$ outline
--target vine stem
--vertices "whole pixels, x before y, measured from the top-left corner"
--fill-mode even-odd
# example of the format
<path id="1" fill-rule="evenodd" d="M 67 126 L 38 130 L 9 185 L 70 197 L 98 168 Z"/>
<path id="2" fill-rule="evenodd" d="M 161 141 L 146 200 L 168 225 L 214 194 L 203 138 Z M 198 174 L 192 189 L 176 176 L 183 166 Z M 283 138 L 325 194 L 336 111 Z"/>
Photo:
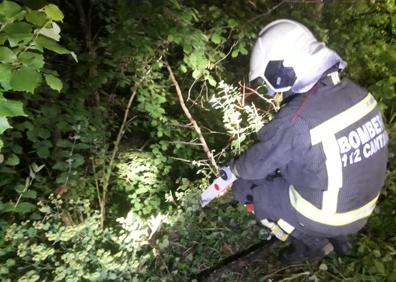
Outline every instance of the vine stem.
<path id="1" fill-rule="evenodd" d="M 168 63 L 166 63 L 166 67 L 170 75 L 170 78 L 176 90 L 176 92 L 178 96 L 180 104 L 186 116 L 189 120 L 190 122 L 193 126 L 195 131 L 198 136 L 204 151 L 206 154 L 209 160 L 214 171 L 217 171 L 218 167 L 212 153 L 209 148 L 203 135 L 200 128 L 195 120 L 192 116 L 190 112 L 185 104 L 183 96 L 178 82 L 175 77 L 172 69 Z"/>
<path id="2" fill-rule="evenodd" d="M 152 68 L 150 67 L 140 81 L 136 84 L 135 89 L 131 94 L 126 108 L 124 114 L 123 120 L 119 129 L 116 140 L 114 143 L 114 145 L 109 163 L 104 177 L 102 191 L 101 199 L 99 202 L 100 206 L 101 222 L 101 228 L 103 229 L 105 224 L 106 210 L 106 201 L 109 183 L 110 183 L 110 177 L 112 173 L 114 162 L 118 152 L 119 145 L 123 136 L 125 132 L 125 129 L 128 123 L 128 118 L 130 110 L 138 89 L 138 85 L 144 81 L 147 75 L 151 72 Z"/>

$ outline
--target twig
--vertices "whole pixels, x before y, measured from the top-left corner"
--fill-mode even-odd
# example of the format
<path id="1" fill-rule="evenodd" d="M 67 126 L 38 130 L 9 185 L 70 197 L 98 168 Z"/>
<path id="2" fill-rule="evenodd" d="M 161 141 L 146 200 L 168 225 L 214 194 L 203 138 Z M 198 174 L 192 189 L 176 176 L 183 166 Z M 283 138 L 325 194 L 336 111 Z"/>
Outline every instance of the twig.
<path id="1" fill-rule="evenodd" d="M 238 40 L 234 42 L 230 48 L 227 54 L 222 58 L 217 61 L 213 64 L 213 67 L 217 65 L 222 61 L 226 59 L 231 53 L 234 48 L 239 42 Z"/>
<path id="2" fill-rule="evenodd" d="M 95 183 L 96 188 L 97 192 L 98 201 L 100 209 L 101 210 L 103 209 L 102 206 L 103 205 L 102 200 L 100 194 L 99 185 L 97 176 L 96 172 L 96 168 L 95 164 L 94 159 L 90 160 L 92 161 L 93 175 L 94 175 Z"/>
<path id="3" fill-rule="evenodd" d="M 198 146 L 202 146 L 200 145 L 202 144 L 193 142 L 179 141 L 171 141 L 168 143 L 173 144 L 178 144 L 187 145 Z"/>
<path id="4" fill-rule="evenodd" d="M 194 86 L 198 81 L 200 77 L 198 77 L 198 79 L 197 77 L 191 85 L 188 91 L 188 94 L 187 101 L 192 100 L 190 99 L 191 95 L 191 92 Z M 195 101 L 194 102 L 195 104 Z"/>
<path id="5" fill-rule="evenodd" d="M 280 6 L 286 2 L 289 2 L 284 0 L 275 5 L 264 13 L 256 16 L 247 21 L 246 21 L 245 25 L 247 25 L 254 21 L 258 20 L 257 19 L 270 14 L 275 10 L 280 7 Z"/>
<path id="6" fill-rule="evenodd" d="M 131 94 L 125 111 L 123 121 L 121 125 L 115 142 L 111 157 L 104 180 L 102 193 L 101 204 L 102 202 L 101 209 L 101 226 L 102 230 L 104 228 L 105 214 L 105 205 L 107 194 L 108 187 L 113 165 L 116 155 L 118 151 L 118 147 L 123 136 L 125 127 L 127 122 L 130 109 L 133 101 L 137 93 L 137 92 L 136 88 Z"/>
<path id="7" fill-rule="evenodd" d="M 187 107 L 185 104 L 183 96 L 179 85 L 169 64 L 167 63 L 166 62 L 166 66 L 168 70 L 172 81 L 176 90 L 177 94 L 178 95 L 180 104 L 185 114 L 191 123 L 193 124 L 195 132 L 196 132 L 199 138 L 204 151 L 209 159 L 213 169 L 215 170 L 216 172 L 218 167 L 215 160 L 214 161 L 213 155 L 209 149 L 204 137 L 203 136 L 200 128 L 197 123 L 192 116 Z"/>
<path id="8" fill-rule="evenodd" d="M 239 85 L 243 90 L 243 99 L 248 96 L 252 94 L 255 94 L 260 98 L 272 106 L 275 111 L 277 108 L 272 99 L 269 99 L 264 97 L 255 89 L 248 87 L 244 82 L 243 85 L 241 81 L 239 81 Z M 245 89 L 250 90 L 248 91 L 252 91 L 248 93 L 245 93 Z M 244 104 L 244 99 L 243 102 Z"/>

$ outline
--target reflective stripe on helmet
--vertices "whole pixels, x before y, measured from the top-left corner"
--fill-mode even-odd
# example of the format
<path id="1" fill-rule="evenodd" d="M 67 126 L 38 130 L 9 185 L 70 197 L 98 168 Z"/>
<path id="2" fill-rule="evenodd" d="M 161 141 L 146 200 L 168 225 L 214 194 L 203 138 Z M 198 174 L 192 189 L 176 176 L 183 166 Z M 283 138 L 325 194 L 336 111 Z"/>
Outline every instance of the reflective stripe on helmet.
<path id="1" fill-rule="evenodd" d="M 302 197 L 294 187 L 290 185 L 289 190 L 289 198 L 292 206 L 301 214 L 307 218 L 313 221 L 327 225 L 336 226 L 341 226 L 349 224 L 361 219 L 368 217 L 372 213 L 374 209 L 379 196 L 378 195 L 364 206 L 348 212 L 338 213 L 329 212 L 324 210 L 319 209 Z"/>
<path id="2" fill-rule="evenodd" d="M 311 140 L 312 147 L 313 146 L 321 143 L 326 157 L 325 167 L 326 167 L 328 181 L 326 189 L 323 193 L 322 206 L 322 210 L 332 213 L 335 213 L 337 209 L 339 191 L 343 185 L 342 161 L 341 159 L 339 146 L 336 137 L 336 133 L 346 128 L 362 118 L 373 110 L 374 110 L 377 104 L 373 96 L 369 93 L 366 97 L 351 107 L 310 130 Z"/>

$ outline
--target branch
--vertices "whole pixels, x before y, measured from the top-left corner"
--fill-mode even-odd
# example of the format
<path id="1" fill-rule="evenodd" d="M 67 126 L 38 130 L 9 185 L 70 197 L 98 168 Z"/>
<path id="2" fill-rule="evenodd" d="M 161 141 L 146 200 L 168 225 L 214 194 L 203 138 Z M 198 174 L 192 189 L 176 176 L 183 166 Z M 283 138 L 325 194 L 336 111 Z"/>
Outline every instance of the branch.
<path id="1" fill-rule="evenodd" d="M 137 84 L 136 82 L 135 89 L 131 94 L 127 106 L 125 110 L 123 120 L 118 132 L 118 134 L 113 148 L 111 157 L 104 177 L 102 193 L 101 198 L 101 228 L 104 229 L 104 224 L 106 213 L 105 206 L 106 208 L 106 200 L 110 178 L 116 156 L 117 156 L 119 145 L 124 134 L 128 122 L 128 118 L 132 103 L 137 93 L 138 85 L 145 80 L 146 76 L 151 72 L 152 69 L 151 66 Z"/>
<path id="2" fill-rule="evenodd" d="M 102 230 L 104 228 L 105 214 L 105 206 L 108 188 L 110 178 L 115 158 L 118 152 L 118 148 L 121 140 L 124 134 L 124 130 L 126 126 L 130 109 L 133 101 L 137 93 L 137 92 L 136 88 L 131 94 L 125 111 L 123 121 L 119 129 L 117 137 L 114 146 L 111 157 L 104 180 L 103 188 L 102 191 L 101 206 L 101 226 Z"/>
<path id="3" fill-rule="evenodd" d="M 192 116 L 187 107 L 185 104 L 183 96 L 179 85 L 169 64 L 167 63 L 166 62 L 166 67 L 170 75 L 170 78 L 176 90 L 179 100 L 181 106 L 186 116 L 189 120 L 190 122 L 193 126 L 195 131 L 198 136 L 204 151 L 209 159 L 212 166 L 215 170 L 216 172 L 218 167 L 214 158 L 203 136 L 200 128 L 197 123 Z"/>
<path id="4" fill-rule="evenodd" d="M 260 18 L 266 16 L 270 14 L 278 8 L 283 4 L 286 2 L 290 2 L 288 1 L 284 0 L 275 5 L 271 8 L 269 9 L 264 13 L 256 16 L 247 21 L 246 20 L 246 24 L 250 24 L 250 23 L 255 21 Z"/>

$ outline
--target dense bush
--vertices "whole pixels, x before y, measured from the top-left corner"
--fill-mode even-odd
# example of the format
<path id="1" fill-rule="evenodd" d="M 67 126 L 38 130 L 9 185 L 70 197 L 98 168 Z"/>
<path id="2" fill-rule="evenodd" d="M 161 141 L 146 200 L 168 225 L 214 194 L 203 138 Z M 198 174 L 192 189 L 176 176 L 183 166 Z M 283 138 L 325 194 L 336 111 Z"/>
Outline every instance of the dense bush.
<path id="1" fill-rule="evenodd" d="M 0 280 L 9 281 L 184 281 L 230 255 L 268 237 L 268 231 L 258 226 L 250 216 L 227 195 L 201 210 L 198 203 L 199 194 L 214 177 L 214 162 L 222 166 L 253 143 L 256 131 L 268 122 L 279 107 L 279 97 L 272 99 L 247 87 L 248 53 L 260 28 L 273 19 L 285 17 L 301 20 L 348 62 L 347 75 L 371 91 L 379 101 L 390 135 L 388 177 L 378 206 L 366 229 L 358 237 L 354 254 L 349 257 L 329 257 L 318 269 L 309 266 L 275 269 L 265 276 L 253 265 L 245 267 L 245 280 L 272 279 L 296 280 L 349 280 L 395 281 L 395 221 L 393 208 L 396 203 L 395 153 L 396 149 L 396 94 L 395 4 L 391 1 L 354 1 L 350 3 L 303 1 L 132 1 L 69 1 L 55 0 L 51 3 L 45 1 L 3 1 L 0 5 L 0 135 Z M 240 278 L 239 273 L 230 273 L 228 278 L 231 282 Z M 202 139 L 206 141 L 208 150 L 203 150 Z M 189 116 L 180 108 L 184 102 Z"/>

